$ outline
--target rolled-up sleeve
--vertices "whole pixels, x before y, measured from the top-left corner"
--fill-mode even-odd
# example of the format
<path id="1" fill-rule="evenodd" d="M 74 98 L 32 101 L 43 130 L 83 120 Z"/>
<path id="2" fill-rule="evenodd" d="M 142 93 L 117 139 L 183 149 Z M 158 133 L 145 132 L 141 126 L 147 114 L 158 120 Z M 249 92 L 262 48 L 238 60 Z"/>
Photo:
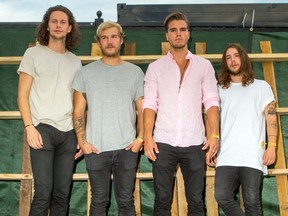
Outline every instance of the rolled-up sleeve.
<path id="1" fill-rule="evenodd" d="M 144 80 L 144 98 L 143 102 L 142 107 L 143 110 L 147 108 L 154 110 L 156 113 L 158 109 L 158 99 L 159 101 L 158 95 L 157 84 L 156 75 L 154 72 L 153 67 L 153 63 L 151 66 L 151 63 L 148 67 Z"/>
<path id="2" fill-rule="evenodd" d="M 203 80 L 202 81 L 202 94 L 203 94 L 202 98 L 202 102 L 206 111 L 213 106 L 215 106 L 219 107 L 219 97 L 217 85 L 217 81 L 215 76 L 215 72 L 213 67 L 211 63 L 209 64 L 207 64 L 206 73 Z"/>

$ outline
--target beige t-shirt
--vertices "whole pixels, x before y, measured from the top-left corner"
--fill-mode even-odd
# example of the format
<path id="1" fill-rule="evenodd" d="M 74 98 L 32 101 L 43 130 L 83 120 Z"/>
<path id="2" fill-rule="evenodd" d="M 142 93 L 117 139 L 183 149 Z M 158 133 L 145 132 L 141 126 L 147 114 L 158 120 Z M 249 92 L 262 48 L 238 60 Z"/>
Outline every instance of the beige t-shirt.
<path id="1" fill-rule="evenodd" d="M 74 76 L 78 70 L 82 67 L 80 59 L 75 55 L 68 51 L 63 54 L 58 53 L 53 51 L 46 46 L 39 45 L 27 49 L 17 71 L 18 73 L 23 72 L 28 74 L 33 77 L 33 80 L 29 97 L 29 101 L 33 124 L 36 126 L 40 123 L 48 124 L 56 128 L 61 131 L 68 131 L 73 129 L 72 113 L 73 107 L 72 105 L 73 93 L 71 86 Z"/>

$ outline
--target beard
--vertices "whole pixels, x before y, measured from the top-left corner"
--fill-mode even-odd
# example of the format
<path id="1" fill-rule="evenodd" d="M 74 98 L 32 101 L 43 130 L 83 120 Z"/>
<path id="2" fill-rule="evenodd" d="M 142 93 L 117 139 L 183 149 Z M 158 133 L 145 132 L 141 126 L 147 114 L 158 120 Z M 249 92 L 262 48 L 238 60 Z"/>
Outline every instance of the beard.
<path id="1" fill-rule="evenodd" d="M 243 74 L 239 69 L 237 70 L 233 70 L 235 71 L 229 70 L 229 74 L 232 76 L 239 76 Z"/>
<path id="2" fill-rule="evenodd" d="M 112 52 L 107 52 L 106 49 L 101 47 L 102 55 L 108 57 L 116 57 L 120 55 L 120 51 L 121 47 L 115 48 L 116 47 L 112 47 L 116 49 Z"/>

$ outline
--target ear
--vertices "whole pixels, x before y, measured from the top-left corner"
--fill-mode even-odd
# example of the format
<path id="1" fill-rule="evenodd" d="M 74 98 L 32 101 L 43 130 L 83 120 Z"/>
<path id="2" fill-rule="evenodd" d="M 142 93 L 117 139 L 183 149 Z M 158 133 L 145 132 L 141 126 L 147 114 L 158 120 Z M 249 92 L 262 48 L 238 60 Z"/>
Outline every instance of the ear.
<path id="1" fill-rule="evenodd" d="M 70 25 L 69 24 L 68 31 L 66 32 L 70 33 L 72 29 L 72 26 Z"/>

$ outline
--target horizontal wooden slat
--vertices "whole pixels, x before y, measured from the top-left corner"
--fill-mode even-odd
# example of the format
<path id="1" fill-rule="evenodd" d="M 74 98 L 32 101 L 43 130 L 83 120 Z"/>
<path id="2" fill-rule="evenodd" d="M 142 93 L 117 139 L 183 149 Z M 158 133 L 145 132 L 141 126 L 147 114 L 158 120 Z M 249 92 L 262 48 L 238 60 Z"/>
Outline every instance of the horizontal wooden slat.
<path id="1" fill-rule="evenodd" d="M 26 180 L 32 180 L 32 175 L 30 174 L 0 174 L 0 180 L 6 181 L 5 180 L 9 181 Z M 284 175 L 288 175 L 288 169 L 269 169 L 268 171 L 268 175 L 271 176 Z M 153 178 L 153 176 L 151 172 L 145 172 L 143 173 L 138 173 L 136 174 L 136 178 L 142 180 L 152 180 Z M 73 175 L 73 180 L 76 181 L 84 181 L 88 180 L 88 174 L 86 173 L 77 173 Z M 215 175 L 215 171 L 206 171 L 206 177 L 214 177 Z"/>
<path id="2" fill-rule="evenodd" d="M 257 53 L 250 53 L 252 54 L 248 54 L 251 60 L 251 61 L 255 62 L 272 61 L 279 62 L 284 61 L 288 61 L 288 53 L 273 53 L 269 54 Z M 162 55 L 134 55 L 132 56 L 122 56 L 123 60 L 131 62 L 137 64 L 144 64 L 149 63 L 162 57 Z M 11 65 L 20 64 L 20 62 L 22 58 L 22 56 L 3 56 L 5 57 L 0 57 L 0 65 Z M 199 55 L 211 61 L 212 62 L 220 62 L 221 60 L 222 54 L 206 54 L 204 55 Z M 101 58 L 101 56 L 79 56 L 83 64 L 86 64 L 92 62 Z"/>
<path id="3" fill-rule="evenodd" d="M 21 115 L 19 111 L 0 111 L 0 119 L 21 119 Z"/>
<path id="4" fill-rule="evenodd" d="M 21 116 L 19 111 L 0 111 L 0 119 L 21 119 Z M 276 109 L 277 113 L 279 113 L 281 115 L 288 115 L 288 107 L 279 107 L 277 108 Z"/>

